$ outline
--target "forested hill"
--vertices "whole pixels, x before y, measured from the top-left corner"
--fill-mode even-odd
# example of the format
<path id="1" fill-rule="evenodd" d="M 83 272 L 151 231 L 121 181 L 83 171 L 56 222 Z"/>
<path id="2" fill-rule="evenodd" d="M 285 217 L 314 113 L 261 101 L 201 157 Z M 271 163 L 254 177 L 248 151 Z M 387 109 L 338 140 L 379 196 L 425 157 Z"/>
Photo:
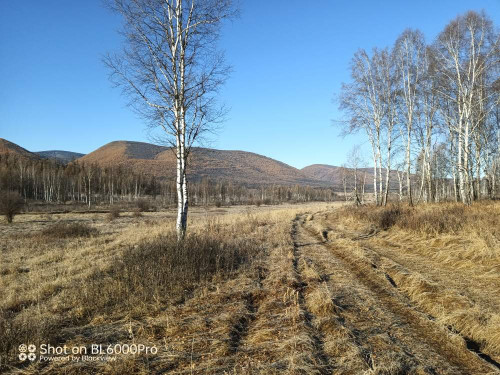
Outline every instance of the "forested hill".
<path id="1" fill-rule="evenodd" d="M 84 156 L 85 154 L 75 152 L 59 150 L 49 150 L 47 151 L 42 151 L 34 152 L 38 155 L 43 158 L 56 160 L 63 163 L 68 163 L 77 159 Z"/>
<path id="2" fill-rule="evenodd" d="M 317 179 L 325 182 L 336 188 L 337 190 L 341 189 L 344 177 L 348 180 L 349 189 L 352 187 L 354 170 L 350 168 L 345 168 L 337 166 L 322 164 L 314 164 L 302 168 L 301 171 L 310 178 Z M 358 181 L 362 184 L 363 178 L 365 181 L 365 187 L 366 191 L 373 191 L 373 185 L 374 171 L 372 166 L 367 168 L 357 168 Z M 390 176 L 390 190 L 397 190 L 399 186 L 398 181 L 397 171 L 391 169 Z M 381 172 L 382 174 L 382 180 L 385 181 L 386 171 L 384 167 Z M 414 177 L 412 174 L 412 180 Z"/>
<path id="3" fill-rule="evenodd" d="M 202 148 L 193 148 L 189 159 L 188 176 L 192 181 L 199 181 L 205 177 L 213 179 L 221 179 L 249 186 L 255 186 L 265 184 L 322 186 L 326 187 L 332 185 L 328 182 L 310 177 L 298 169 L 276 160 L 257 154 L 243 151 L 221 150 Z M 175 178 L 175 156 L 170 148 L 140 142 L 116 141 L 107 144 L 77 160 L 84 163 L 95 163 L 102 167 L 119 166 L 129 166 L 137 173 L 142 173 L 162 178 Z"/>
<path id="4" fill-rule="evenodd" d="M 5 139 L 0 138 L 0 155 L 4 155 L 8 154 L 17 157 L 32 159 L 37 160 L 41 157 L 34 153 L 27 150 L 20 146 Z"/>

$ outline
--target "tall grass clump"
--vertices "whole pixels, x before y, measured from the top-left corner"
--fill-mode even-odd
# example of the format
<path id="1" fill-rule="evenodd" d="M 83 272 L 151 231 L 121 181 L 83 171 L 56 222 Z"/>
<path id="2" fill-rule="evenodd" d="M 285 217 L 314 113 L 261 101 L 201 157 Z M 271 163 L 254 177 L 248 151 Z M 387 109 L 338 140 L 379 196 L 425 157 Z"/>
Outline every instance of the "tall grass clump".
<path id="1" fill-rule="evenodd" d="M 451 204 L 441 205 L 437 204 L 427 207 L 423 207 L 409 211 L 401 217 L 398 223 L 398 227 L 415 232 L 429 234 L 457 234 L 467 226 L 471 224 L 470 210 L 461 204 Z"/>
<path id="2" fill-rule="evenodd" d="M 259 246 L 252 241 L 223 238 L 219 235 L 206 232 L 189 234 L 184 241 L 178 243 L 176 234 L 171 232 L 130 247 L 124 251 L 123 256 L 115 261 L 108 269 L 96 272 L 86 281 L 85 290 L 79 304 L 85 315 L 91 316 L 96 313 L 102 314 L 106 311 L 115 313 L 150 314 L 157 307 L 181 302 L 201 283 L 208 282 L 214 277 L 227 277 L 243 265 L 250 262 L 259 250 Z"/>
<path id="3" fill-rule="evenodd" d="M 343 214 L 354 218 L 362 222 L 366 222 L 374 225 L 382 230 L 387 230 L 394 227 L 418 233 L 433 235 L 438 234 L 458 234 L 465 230 L 470 230 L 478 233 L 486 229 L 491 230 L 497 227 L 500 222 L 498 213 L 500 205 L 483 203 L 478 203 L 471 206 L 466 206 L 460 203 L 443 203 L 423 204 L 415 207 L 411 207 L 406 205 L 389 205 L 385 207 L 370 206 L 350 207 L 344 208 Z"/>
<path id="4" fill-rule="evenodd" d="M 385 207 L 369 206 L 362 206 L 350 207 L 343 209 L 348 216 L 351 216 L 359 220 L 369 222 L 382 230 L 387 230 L 393 226 L 398 222 L 402 215 L 408 213 L 401 206 L 395 205 L 390 205 Z"/>
<path id="5" fill-rule="evenodd" d="M 66 238 L 85 237 L 89 237 L 95 235 L 99 233 L 97 229 L 92 227 L 85 223 L 66 223 L 60 222 L 49 226 L 41 231 L 41 235 L 45 238 L 54 239 Z"/>

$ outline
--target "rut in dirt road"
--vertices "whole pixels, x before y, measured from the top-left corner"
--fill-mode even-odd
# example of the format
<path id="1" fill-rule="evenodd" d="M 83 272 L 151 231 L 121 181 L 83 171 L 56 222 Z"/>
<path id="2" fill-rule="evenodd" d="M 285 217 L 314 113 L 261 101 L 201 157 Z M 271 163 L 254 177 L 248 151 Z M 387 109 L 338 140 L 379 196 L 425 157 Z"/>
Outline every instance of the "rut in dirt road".
<path id="1" fill-rule="evenodd" d="M 312 323 L 317 329 L 325 356 L 334 369 L 332 373 L 345 374 L 367 373 L 380 374 L 491 374 L 496 370 L 468 349 L 460 336 L 451 334 L 447 329 L 428 319 L 427 315 L 420 312 L 397 290 L 386 275 L 380 274 L 369 265 L 361 265 L 352 260 L 346 250 L 326 241 L 323 235 L 310 228 L 308 222 L 312 217 L 301 216 L 294 221 L 292 235 L 297 251 L 296 257 L 297 269 L 307 284 L 304 290 L 305 304 L 313 316 Z"/>
<path id="2" fill-rule="evenodd" d="M 307 307 L 304 296 L 304 288 L 308 286 L 304 281 L 303 277 L 299 268 L 298 261 L 301 256 L 300 245 L 295 240 L 297 233 L 297 220 L 295 220 L 292 225 L 291 233 L 293 241 L 293 266 L 297 276 L 297 289 L 299 304 L 304 312 L 306 324 L 314 344 L 315 353 L 312 353 L 318 364 L 318 371 L 322 374 L 327 374 L 331 373 L 332 369 L 331 361 L 324 350 L 324 345 L 322 333 L 312 324 L 315 318 L 311 312 Z"/>

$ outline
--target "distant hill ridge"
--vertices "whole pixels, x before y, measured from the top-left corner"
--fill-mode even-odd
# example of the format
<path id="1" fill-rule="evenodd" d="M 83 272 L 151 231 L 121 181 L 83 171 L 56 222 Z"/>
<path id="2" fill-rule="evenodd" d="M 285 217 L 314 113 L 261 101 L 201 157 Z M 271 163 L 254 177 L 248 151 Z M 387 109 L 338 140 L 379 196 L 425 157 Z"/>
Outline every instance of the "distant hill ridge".
<path id="1" fill-rule="evenodd" d="M 54 159 L 64 163 L 68 163 L 74 160 L 84 156 L 85 154 L 75 152 L 59 150 L 50 150 L 46 151 L 39 151 L 34 153 L 36 154 L 43 158 L 48 159 Z"/>
<path id="2" fill-rule="evenodd" d="M 222 178 L 247 185 L 274 184 L 324 186 L 329 186 L 323 181 L 308 177 L 303 171 L 271 158 L 250 152 L 231 150 L 220 150 L 196 147 L 192 149 L 188 165 L 188 177 L 192 180 L 199 180 L 206 176 L 213 179 Z M 162 178 L 175 178 L 175 156 L 170 148 L 141 142 L 121 141 L 115 141 L 107 144 L 77 160 L 86 163 L 96 163 L 102 166 L 130 166 L 135 170 Z"/>
<path id="3" fill-rule="evenodd" d="M 198 181 L 203 178 L 222 179 L 249 186 L 276 184 L 285 185 L 307 185 L 315 187 L 333 187 L 337 189 L 342 185 L 342 167 L 323 164 L 315 164 L 299 169 L 277 160 L 251 152 L 234 150 L 220 150 L 197 147 L 192 149 L 192 153 L 188 162 L 188 176 L 191 181 Z M 4 139 L 0 138 L 0 154 L 8 153 L 35 160 L 43 158 L 55 159 L 65 163 L 73 161 L 84 163 L 94 163 L 102 167 L 130 167 L 136 172 L 155 176 L 161 179 L 174 179 L 176 171 L 175 167 L 176 161 L 175 156 L 171 148 L 142 142 L 128 141 L 114 141 L 107 144 L 86 155 L 69 151 L 56 150 L 32 152 Z M 373 168 L 362 168 L 366 173 L 366 186 L 368 190 L 373 184 Z M 391 185 L 397 183 L 397 177 L 393 174 Z"/>
<path id="4" fill-rule="evenodd" d="M 36 154 L 29 151 L 20 146 L 5 139 L 1 138 L 0 139 L 0 154 L 7 154 L 14 155 L 20 157 L 38 160 L 41 157 Z"/>
<path id="5" fill-rule="evenodd" d="M 342 184 L 343 167 L 341 167 L 323 164 L 314 164 L 309 166 L 308 166 L 301 169 L 308 177 L 328 182 L 334 187 L 339 188 Z M 368 192 L 373 190 L 373 184 L 374 172 L 373 167 L 366 167 L 364 168 L 357 168 L 361 175 L 366 174 L 365 186 Z M 398 183 L 397 170 L 390 170 L 390 190 L 397 190 L 399 187 Z M 382 179 L 385 183 L 386 170 L 384 167 L 382 170 Z M 349 182 L 352 184 L 352 177 Z M 350 171 L 353 169 L 346 168 Z"/>

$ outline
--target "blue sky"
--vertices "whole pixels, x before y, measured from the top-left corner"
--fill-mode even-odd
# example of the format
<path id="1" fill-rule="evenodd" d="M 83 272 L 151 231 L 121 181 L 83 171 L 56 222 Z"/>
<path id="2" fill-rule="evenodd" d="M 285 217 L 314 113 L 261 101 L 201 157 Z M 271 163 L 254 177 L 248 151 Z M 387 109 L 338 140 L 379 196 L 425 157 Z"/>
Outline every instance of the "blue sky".
<path id="1" fill-rule="evenodd" d="M 353 144 L 364 144 L 363 136 L 339 137 L 339 129 L 332 125 L 332 119 L 342 117 L 332 100 L 339 91 L 341 83 L 349 80 L 349 62 L 356 49 L 389 46 L 406 27 L 420 28 L 431 42 L 450 20 L 469 9 L 486 11 L 498 27 L 500 23 L 500 0 L 369 1 L 323 0 L 310 1 L 282 0 L 240 0 L 242 17 L 224 26 L 221 46 L 235 71 L 221 92 L 221 99 L 231 110 L 220 134 L 209 145 L 221 149 L 236 149 L 260 153 L 300 168 L 315 163 L 340 165 Z M 102 54 L 120 49 L 121 38 L 117 33 L 121 19 L 103 8 L 100 0 L 72 1 L 63 0 L 23 1 L 0 0 L 0 136 L 18 144 L 32 151 L 58 149 L 87 153 L 113 140 L 149 141 L 144 123 L 126 105 L 127 100 L 108 81 L 107 72 L 101 61 Z"/>

